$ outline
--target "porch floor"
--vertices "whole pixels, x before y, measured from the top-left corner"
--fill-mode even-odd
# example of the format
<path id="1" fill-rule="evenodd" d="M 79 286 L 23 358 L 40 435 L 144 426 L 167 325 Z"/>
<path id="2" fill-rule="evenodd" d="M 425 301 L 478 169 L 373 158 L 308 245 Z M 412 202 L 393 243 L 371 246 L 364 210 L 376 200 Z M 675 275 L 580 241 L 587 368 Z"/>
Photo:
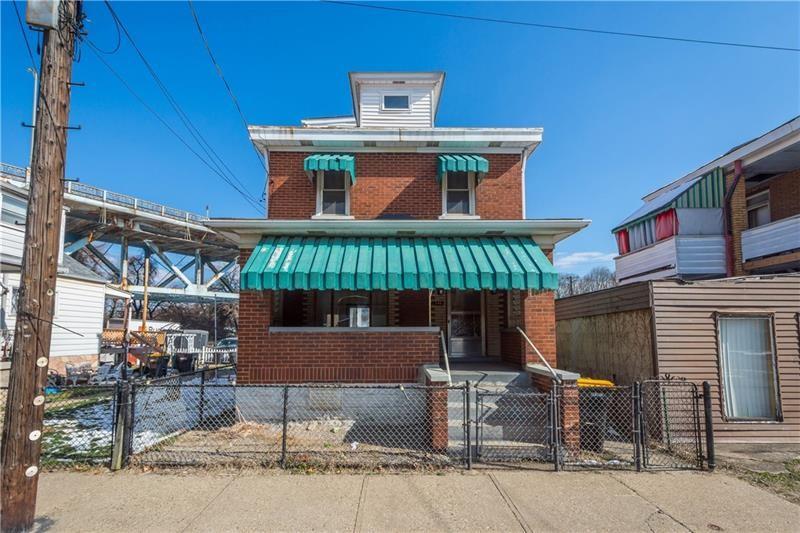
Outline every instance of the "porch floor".
<path id="1" fill-rule="evenodd" d="M 532 389 L 528 373 L 518 367 L 495 360 L 491 360 L 484 362 L 455 362 L 451 361 L 450 366 L 453 385 L 463 385 L 466 381 L 470 381 L 471 385 L 481 388 L 494 390 L 501 389 Z"/>

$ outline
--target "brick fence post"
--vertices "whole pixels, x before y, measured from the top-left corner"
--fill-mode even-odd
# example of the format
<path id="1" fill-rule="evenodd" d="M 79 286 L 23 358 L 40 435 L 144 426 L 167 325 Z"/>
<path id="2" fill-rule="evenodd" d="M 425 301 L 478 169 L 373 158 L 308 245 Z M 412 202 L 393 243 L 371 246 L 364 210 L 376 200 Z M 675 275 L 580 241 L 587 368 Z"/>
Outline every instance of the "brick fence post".
<path id="1" fill-rule="evenodd" d="M 423 365 L 421 369 L 420 381 L 429 387 L 425 389 L 426 401 L 426 415 L 428 423 L 429 444 L 432 451 L 439 453 L 447 452 L 449 441 L 448 386 L 449 382 L 447 374 L 436 365 Z"/>
<path id="2" fill-rule="evenodd" d="M 561 395 L 562 442 L 570 456 L 577 457 L 580 451 L 580 413 L 579 390 L 577 385 L 577 381 L 564 381 L 562 382 Z"/>

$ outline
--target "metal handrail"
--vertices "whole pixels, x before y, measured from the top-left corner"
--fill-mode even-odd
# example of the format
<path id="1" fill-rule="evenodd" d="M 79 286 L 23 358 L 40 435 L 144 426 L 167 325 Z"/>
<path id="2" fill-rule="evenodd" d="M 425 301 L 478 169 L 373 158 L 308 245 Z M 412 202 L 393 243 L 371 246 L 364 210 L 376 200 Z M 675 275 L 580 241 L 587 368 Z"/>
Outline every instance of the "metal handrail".
<path id="1" fill-rule="evenodd" d="M 444 358 L 445 366 L 448 378 L 448 386 L 452 386 L 452 379 L 450 370 L 448 354 L 444 332 L 440 330 L 440 337 Z"/>
<path id="2" fill-rule="evenodd" d="M 523 337 L 532 348 L 549 371 L 556 382 L 560 384 L 561 383 L 561 379 L 551 366 L 546 360 L 538 349 L 535 345 L 521 328 L 518 325 L 516 328 Z"/>

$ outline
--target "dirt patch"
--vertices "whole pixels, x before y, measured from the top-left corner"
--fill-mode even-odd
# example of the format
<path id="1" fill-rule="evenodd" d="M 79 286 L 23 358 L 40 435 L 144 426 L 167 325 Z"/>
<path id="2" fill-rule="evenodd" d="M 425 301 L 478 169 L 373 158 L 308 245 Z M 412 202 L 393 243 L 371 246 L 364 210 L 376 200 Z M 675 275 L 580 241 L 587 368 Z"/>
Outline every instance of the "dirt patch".
<path id="1" fill-rule="evenodd" d="M 786 471 L 777 473 L 767 472 L 756 472 L 746 469 L 734 466 L 726 466 L 725 468 L 732 471 L 736 476 L 756 486 L 763 488 L 780 496 L 793 503 L 800 505 L 800 458 L 788 461 L 784 465 Z"/>

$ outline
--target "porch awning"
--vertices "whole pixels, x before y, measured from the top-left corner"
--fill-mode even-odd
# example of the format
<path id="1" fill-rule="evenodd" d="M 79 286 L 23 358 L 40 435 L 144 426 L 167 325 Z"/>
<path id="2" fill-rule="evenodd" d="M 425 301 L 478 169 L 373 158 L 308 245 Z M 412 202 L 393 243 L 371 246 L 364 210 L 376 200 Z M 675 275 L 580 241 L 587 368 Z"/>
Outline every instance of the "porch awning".
<path id="1" fill-rule="evenodd" d="M 557 273 L 540 248 L 531 239 L 522 237 L 409 238 L 377 237 L 264 237 L 255 249 L 239 275 L 242 290 L 398 290 L 441 289 L 505 290 L 510 289 L 557 289 Z"/>
<path id="2" fill-rule="evenodd" d="M 480 181 L 489 170 L 489 161 L 482 157 L 477 155 L 460 155 L 449 154 L 438 156 L 437 182 L 441 183 L 444 172 L 475 172 L 477 181 Z"/>
<path id="3" fill-rule="evenodd" d="M 355 158 L 353 155 L 341 154 L 314 154 L 305 158 L 304 163 L 304 169 L 311 180 L 314 178 L 314 173 L 319 170 L 332 170 L 345 171 L 348 175 L 352 184 L 356 184 Z"/>

